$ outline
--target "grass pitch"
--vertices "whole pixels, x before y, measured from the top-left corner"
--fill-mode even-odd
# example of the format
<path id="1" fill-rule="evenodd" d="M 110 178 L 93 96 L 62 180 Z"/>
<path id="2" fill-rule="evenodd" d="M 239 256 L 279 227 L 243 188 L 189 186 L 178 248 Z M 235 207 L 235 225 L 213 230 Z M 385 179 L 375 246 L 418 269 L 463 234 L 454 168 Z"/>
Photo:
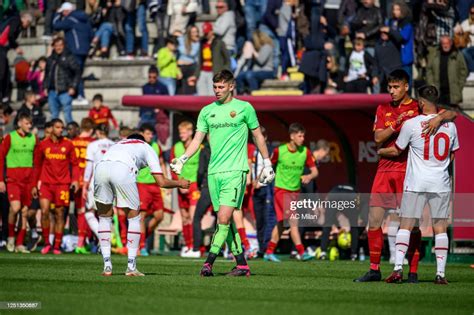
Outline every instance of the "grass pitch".
<path id="1" fill-rule="evenodd" d="M 448 286 L 437 286 L 432 283 L 435 271 L 435 264 L 421 264 L 419 274 L 421 283 L 417 285 L 374 283 L 353 283 L 352 279 L 363 274 L 368 269 L 368 262 L 324 261 L 296 262 L 288 260 L 278 264 L 258 260 L 249 262 L 253 275 L 249 278 L 230 278 L 223 275 L 233 267 L 233 262 L 218 260 L 214 268 L 215 278 L 202 278 L 198 276 L 203 260 L 187 260 L 172 256 L 138 257 L 139 270 L 146 273 L 146 277 L 125 277 L 126 257 L 113 256 L 114 276 L 105 278 L 100 276 L 102 269 L 102 260 L 100 255 L 81 256 L 69 254 L 59 256 L 34 254 L 26 255 L 4 253 L 0 254 L 0 301 L 40 301 L 43 309 L 23 311 L 0 310 L 0 314 L 137 314 L 316 314 L 474 314 L 474 270 L 467 265 L 447 264 Z M 387 263 L 383 267 L 383 276 L 387 276 L 391 268 Z"/>

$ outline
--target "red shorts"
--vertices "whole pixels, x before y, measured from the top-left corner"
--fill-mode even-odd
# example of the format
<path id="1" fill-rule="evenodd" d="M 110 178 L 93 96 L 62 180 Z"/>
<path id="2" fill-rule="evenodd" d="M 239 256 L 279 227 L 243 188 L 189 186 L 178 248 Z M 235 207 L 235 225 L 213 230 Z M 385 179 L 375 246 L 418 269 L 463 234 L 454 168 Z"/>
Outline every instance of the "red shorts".
<path id="1" fill-rule="evenodd" d="M 57 207 L 69 206 L 69 185 L 61 184 L 50 184 L 42 183 L 40 189 L 39 193 L 40 199 L 47 199 Z"/>
<path id="2" fill-rule="evenodd" d="M 189 209 L 190 206 L 195 206 L 197 203 L 200 197 L 200 192 L 198 189 L 197 184 L 198 183 L 194 182 L 190 184 L 190 185 L 188 193 L 184 194 L 181 194 L 178 189 L 178 204 L 180 209 Z"/>
<path id="3" fill-rule="evenodd" d="M 396 209 L 400 207 L 403 191 L 403 187 L 405 175 L 405 172 L 396 171 L 390 172 L 377 172 L 372 187 L 369 205 L 372 207 L 381 207 L 387 209 Z"/>
<path id="4" fill-rule="evenodd" d="M 146 211 L 146 213 L 152 215 L 155 211 L 164 210 L 163 200 L 161 192 L 161 188 L 155 184 L 151 184 L 137 183 L 140 201 L 140 211 Z"/>
<path id="5" fill-rule="evenodd" d="M 80 188 L 75 195 L 75 200 L 74 198 L 75 204 L 76 209 L 80 209 L 84 207 L 85 207 L 85 201 L 82 197 L 82 188 Z"/>
<path id="6" fill-rule="evenodd" d="M 301 191 L 290 191 L 283 189 L 275 187 L 274 194 L 274 205 L 277 221 L 278 222 L 282 222 L 285 218 L 289 218 L 290 213 L 290 209 L 289 202 L 292 200 L 297 200 Z"/>
<path id="7" fill-rule="evenodd" d="M 30 207 L 32 202 L 32 197 L 31 193 L 32 187 L 33 187 L 31 183 L 7 182 L 7 186 L 8 198 L 10 202 L 13 201 L 20 201 L 22 206 L 25 206 Z"/>

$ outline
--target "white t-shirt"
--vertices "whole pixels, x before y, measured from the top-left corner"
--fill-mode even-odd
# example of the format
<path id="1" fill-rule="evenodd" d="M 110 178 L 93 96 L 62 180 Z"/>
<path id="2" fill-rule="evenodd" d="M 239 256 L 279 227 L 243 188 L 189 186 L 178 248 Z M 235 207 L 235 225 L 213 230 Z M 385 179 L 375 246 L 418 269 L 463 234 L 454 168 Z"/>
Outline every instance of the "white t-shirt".
<path id="1" fill-rule="evenodd" d="M 86 167 L 84 177 L 85 181 L 89 182 L 91 178 L 94 165 L 100 161 L 106 152 L 111 146 L 115 144 L 115 142 L 107 138 L 96 140 L 88 145 L 86 153 Z"/>
<path id="2" fill-rule="evenodd" d="M 364 59 L 364 55 L 365 53 L 363 50 L 359 52 L 358 52 L 354 50 L 351 54 L 349 60 L 349 69 L 347 78 L 347 82 L 352 81 L 359 79 L 359 76 L 363 75 L 367 75 L 367 69 L 365 65 Z"/>
<path id="3" fill-rule="evenodd" d="M 447 192 L 451 191 L 451 184 L 448 169 L 450 162 L 450 153 L 459 149 L 456 125 L 451 122 L 442 124 L 436 133 L 428 138 L 422 135 L 422 131 L 428 120 L 429 120 L 437 115 L 420 115 L 405 122 L 396 141 L 395 145 L 403 151 L 409 144 L 408 160 L 404 185 L 404 191 L 425 192 Z"/>
<path id="4" fill-rule="evenodd" d="M 143 141 L 136 139 L 124 139 L 111 146 L 102 158 L 102 161 L 117 161 L 125 164 L 137 171 L 148 166 L 150 169 L 152 174 L 162 174 L 162 170 L 160 166 L 159 160 L 157 155 L 150 145 Z"/>

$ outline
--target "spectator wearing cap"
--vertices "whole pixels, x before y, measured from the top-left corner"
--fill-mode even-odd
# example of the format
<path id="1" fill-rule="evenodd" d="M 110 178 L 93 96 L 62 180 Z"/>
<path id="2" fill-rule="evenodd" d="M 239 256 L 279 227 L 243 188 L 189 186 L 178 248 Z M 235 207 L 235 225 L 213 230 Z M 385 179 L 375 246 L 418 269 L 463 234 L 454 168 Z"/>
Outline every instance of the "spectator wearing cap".
<path id="1" fill-rule="evenodd" d="M 165 47 L 161 48 L 158 52 L 157 57 L 157 66 L 160 74 L 159 81 L 167 87 L 169 95 L 175 95 L 176 91 L 177 80 L 181 80 L 182 76 L 181 70 L 179 68 L 177 63 L 176 54 L 178 43 L 176 37 L 171 36 L 166 39 L 165 43 Z"/>
<path id="2" fill-rule="evenodd" d="M 383 25 L 383 20 L 380 9 L 374 5 L 375 0 L 361 0 L 362 6 L 358 8 L 358 9 L 354 18 L 351 22 L 351 29 L 353 36 L 351 37 L 359 38 L 363 39 L 365 43 L 365 50 L 373 57 L 375 53 L 374 48 L 375 44 L 379 37 L 379 30 Z"/>
<path id="3" fill-rule="evenodd" d="M 62 4 L 53 20 L 53 28 L 57 31 L 64 31 L 66 44 L 67 48 L 75 58 L 80 70 L 80 76 L 81 78 L 89 51 L 91 40 L 92 42 L 93 34 L 92 27 L 90 23 L 89 18 L 84 11 L 76 10 L 75 9 L 74 5 L 69 2 L 66 2 Z M 82 79 L 78 87 L 78 105 L 86 105 L 89 103 L 84 98 L 84 88 Z"/>
<path id="4" fill-rule="evenodd" d="M 216 73 L 225 69 L 230 70 L 230 57 L 223 41 L 216 37 L 211 23 L 205 22 L 202 28 L 204 38 L 201 43 L 201 50 L 199 60 L 194 78 L 197 82 L 196 86 L 198 95 L 214 95 L 213 88 L 213 77 Z"/>
<path id="5" fill-rule="evenodd" d="M 48 98 L 48 103 L 52 119 L 59 118 L 59 115 L 61 108 L 63 109 L 66 123 L 72 122 L 72 98 L 76 93 L 80 80 L 81 71 L 76 58 L 65 49 L 65 40 L 60 37 L 53 40 L 53 52 L 48 58 L 45 73 L 45 77 L 43 85 Z"/>
<path id="6" fill-rule="evenodd" d="M 22 55 L 24 51 L 18 46 L 17 39 L 22 30 L 28 28 L 33 19 L 31 14 L 25 12 L 20 15 L 14 15 L 6 18 L 0 22 L 0 95 L 0 102 L 5 103 L 9 101 L 9 97 L 11 93 L 10 70 L 7 54 L 10 49 L 15 49 L 17 54 Z"/>
<path id="7" fill-rule="evenodd" d="M 447 35 L 442 35 L 440 42 L 440 47 L 429 55 L 428 59 L 426 77 L 427 84 L 433 85 L 439 90 L 440 94 L 439 103 L 450 105 L 457 105 L 462 102 L 462 91 L 464 87 L 468 71 L 464 57 L 453 45 L 451 37 Z"/>
<path id="8" fill-rule="evenodd" d="M 158 80 L 158 69 L 154 66 L 150 66 L 148 73 L 148 82 L 142 87 L 142 91 L 143 95 L 169 95 L 167 87 Z M 139 126 L 146 123 L 155 126 L 157 122 L 156 116 L 160 110 L 149 107 L 140 107 L 139 111 L 139 115 L 140 119 Z"/>

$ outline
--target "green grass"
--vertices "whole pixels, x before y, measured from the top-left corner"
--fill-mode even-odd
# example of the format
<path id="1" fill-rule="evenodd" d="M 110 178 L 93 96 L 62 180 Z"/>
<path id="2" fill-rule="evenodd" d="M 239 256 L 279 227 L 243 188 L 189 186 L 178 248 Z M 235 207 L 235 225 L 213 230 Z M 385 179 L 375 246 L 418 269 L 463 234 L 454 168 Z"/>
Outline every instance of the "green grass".
<path id="1" fill-rule="evenodd" d="M 256 261 L 249 262 L 253 275 L 249 278 L 229 278 L 222 275 L 233 267 L 233 263 L 222 260 L 217 261 L 214 270 L 216 276 L 212 278 L 202 278 L 198 276 L 202 261 L 181 259 L 173 256 L 151 257 L 138 257 L 139 270 L 146 273 L 147 277 L 129 278 L 122 275 L 126 266 L 126 257 L 113 256 L 114 276 L 106 278 L 100 276 L 102 265 L 101 256 L 81 256 L 66 254 L 60 256 L 32 254 L 28 255 L 0 253 L 0 301 L 42 301 L 42 311 L 24 311 L 30 314 L 164 314 L 314 314 L 319 313 L 344 314 L 470 314 L 474 314 L 474 269 L 470 269 L 469 265 L 448 264 L 447 275 L 450 282 L 449 286 L 435 286 L 432 282 L 435 271 L 435 264 L 421 264 L 419 273 L 420 285 L 403 284 L 397 285 L 381 283 L 353 283 L 352 279 L 367 271 L 368 263 L 340 261 L 336 262 L 318 261 L 304 262 L 288 261 L 278 264 Z M 0 310 L 0 314 L 18 314 L 22 312 Z M 391 270 L 390 266 L 383 265 L 384 276 Z"/>

